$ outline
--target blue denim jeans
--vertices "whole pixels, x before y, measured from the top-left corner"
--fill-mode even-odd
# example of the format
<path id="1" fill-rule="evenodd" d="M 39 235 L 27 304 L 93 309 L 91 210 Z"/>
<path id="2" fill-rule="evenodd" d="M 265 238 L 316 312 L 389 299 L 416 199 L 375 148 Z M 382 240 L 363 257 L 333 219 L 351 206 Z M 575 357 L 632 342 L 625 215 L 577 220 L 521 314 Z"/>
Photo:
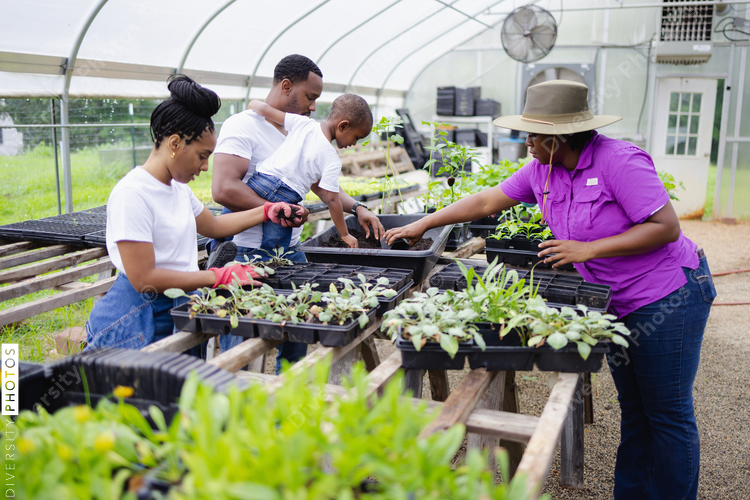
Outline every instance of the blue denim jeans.
<path id="1" fill-rule="evenodd" d="M 617 347 L 608 354 L 608 363 L 617 389 L 621 412 L 621 441 L 617 452 L 614 494 L 615 500 L 641 500 L 695 499 L 697 495 L 700 459 L 700 439 L 695 417 L 692 393 L 694 381 L 699 364 L 702 339 L 712 303 L 716 293 L 706 258 L 702 257 L 696 270 L 683 268 L 688 281 L 684 286 L 660 300 L 636 310 L 623 319 L 631 334 L 628 348 Z"/>
<path id="2" fill-rule="evenodd" d="M 256 172 L 251 177 L 246 184 L 251 188 L 262 198 L 274 203 L 279 202 L 284 202 L 292 204 L 298 204 L 302 199 L 299 194 L 278 178 L 269 175 Z M 289 251 L 292 235 L 292 228 L 282 226 L 269 221 L 262 224 L 263 234 L 260 250 L 266 253 L 270 256 L 276 248 L 280 248 Z"/>
<path id="3" fill-rule="evenodd" d="M 171 309 L 185 303 L 188 299 L 184 297 L 172 299 L 163 294 L 148 291 L 141 293 L 134 289 L 125 274 L 121 273 L 104 297 L 96 303 L 85 326 L 87 337 L 86 350 L 108 347 L 134 349 L 140 349 L 175 332 L 174 322 L 170 314 Z M 203 357 L 204 345 L 190 350 L 190 354 Z"/>
<path id="4" fill-rule="evenodd" d="M 282 360 L 286 360 L 290 363 L 295 363 L 307 355 L 307 344 L 301 343 L 296 343 L 287 341 L 278 346 L 278 354 L 276 360 L 276 374 L 280 374 L 282 367 Z M 244 255 L 252 260 L 256 255 L 263 260 L 267 260 L 271 257 L 259 249 L 243 247 L 237 247 L 237 259 L 242 260 Z M 226 335 L 221 335 L 219 339 L 221 350 L 223 352 L 241 343 L 246 338 L 228 334 Z M 294 251 L 285 257 L 296 262 L 306 262 L 306 258 L 304 252 Z"/>

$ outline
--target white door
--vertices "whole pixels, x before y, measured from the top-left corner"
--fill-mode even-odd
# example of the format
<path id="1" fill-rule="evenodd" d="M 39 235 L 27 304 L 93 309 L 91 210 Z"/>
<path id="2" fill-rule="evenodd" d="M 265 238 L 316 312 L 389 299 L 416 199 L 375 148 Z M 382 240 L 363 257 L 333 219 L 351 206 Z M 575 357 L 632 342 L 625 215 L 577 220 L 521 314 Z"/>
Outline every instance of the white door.
<path id="1" fill-rule="evenodd" d="M 666 171 L 674 176 L 675 180 L 683 183 L 686 190 L 676 188 L 676 194 L 680 201 L 672 201 L 678 216 L 683 217 L 695 217 L 702 214 L 705 206 L 714 118 L 717 79 L 685 78 L 659 78 L 658 84 L 651 155 L 657 169 Z"/>

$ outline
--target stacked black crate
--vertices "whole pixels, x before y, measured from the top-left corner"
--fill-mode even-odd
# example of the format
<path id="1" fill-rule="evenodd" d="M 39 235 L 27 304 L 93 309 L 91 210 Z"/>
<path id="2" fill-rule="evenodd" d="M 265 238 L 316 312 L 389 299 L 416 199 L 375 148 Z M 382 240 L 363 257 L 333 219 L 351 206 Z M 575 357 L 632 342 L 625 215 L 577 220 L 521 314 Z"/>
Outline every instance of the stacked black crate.
<path id="1" fill-rule="evenodd" d="M 468 89 L 455 88 L 455 105 L 454 112 L 455 116 L 473 116 L 474 112 L 475 88 L 466 88 Z"/>
<path id="2" fill-rule="evenodd" d="M 437 105 L 436 114 L 444 116 L 452 116 L 454 112 L 456 88 L 452 86 L 448 87 L 437 87 Z"/>
<path id="3" fill-rule="evenodd" d="M 492 99 L 476 99 L 475 102 L 475 116 L 490 116 L 494 118 L 501 115 L 501 107 L 500 103 Z"/>

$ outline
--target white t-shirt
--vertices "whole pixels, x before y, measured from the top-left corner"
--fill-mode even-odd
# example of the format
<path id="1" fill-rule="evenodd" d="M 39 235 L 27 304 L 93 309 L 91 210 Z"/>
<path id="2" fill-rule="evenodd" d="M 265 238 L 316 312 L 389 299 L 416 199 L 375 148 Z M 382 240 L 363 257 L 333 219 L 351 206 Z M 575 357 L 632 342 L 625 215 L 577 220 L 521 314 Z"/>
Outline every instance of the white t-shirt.
<path id="1" fill-rule="evenodd" d="M 319 123 L 312 119 L 302 115 L 285 113 L 284 126 L 288 133 L 285 141 L 271 157 L 258 164 L 256 168 L 258 172 L 274 176 L 280 179 L 304 198 L 310 190 L 311 186 L 316 183 L 323 189 L 332 192 L 339 192 L 338 179 L 341 173 L 342 165 L 334 147 L 324 134 Z"/>
<path id="2" fill-rule="evenodd" d="M 148 242 L 153 244 L 156 268 L 168 269 L 178 271 L 198 271 L 196 224 L 195 218 L 203 211 L 204 206 L 193 194 L 188 186 L 172 179 L 170 187 L 162 183 L 142 168 L 138 167 L 133 169 L 118 182 L 111 192 L 107 205 L 107 224 L 106 239 L 108 252 L 114 266 L 121 272 L 125 272 L 117 244 L 118 241 L 129 241 Z"/>
<path id="3" fill-rule="evenodd" d="M 252 110 L 246 110 L 228 118 L 221 127 L 215 152 L 233 155 L 249 160 L 248 170 L 243 179 L 245 183 L 255 171 L 257 164 L 267 159 L 284 143 L 285 137 L 277 128 Z M 262 241 L 262 226 L 258 225 L 236 235 L 233 240 L 237 246 L 252 248 L 259 248 Z M 291 246 L 298 245 L 302 228 L 293 228 Z"/>

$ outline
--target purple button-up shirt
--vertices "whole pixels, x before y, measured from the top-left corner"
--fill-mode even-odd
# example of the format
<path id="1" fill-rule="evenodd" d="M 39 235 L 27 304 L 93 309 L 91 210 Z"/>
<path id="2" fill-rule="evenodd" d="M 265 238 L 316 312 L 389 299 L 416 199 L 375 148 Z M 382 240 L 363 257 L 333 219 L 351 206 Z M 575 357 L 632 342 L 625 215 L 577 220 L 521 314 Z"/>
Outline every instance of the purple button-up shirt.
<path id="1" fill-rule="evenodd" d="M 553 164 L 547 201 L 547 222 L 557 240 L 592 241 L 621 234 L 637 224 L 642 223 L 667 203 L 670 198 L 658 177 L 651 156 L 632 144 L 595 134 L 583 150 L 576 169 L 570 173 L 560 164 Z M 697 246 L 681 233 L 678 240 L 654 250 L 638 255 L 596 259 L 574 265 L 586 281 L 610 285 L 613 291 L 611 310 L 620 317 L 661 299 L 683 286 L 687 281 L 682 267 L 696 269 L 699 263 L 696 251 Z M 544 189 L 549 167 L 534 159 L 501 184 L 502 191 L 512 199 L 528 203 L 537 203 L 542 207 Z"/>

